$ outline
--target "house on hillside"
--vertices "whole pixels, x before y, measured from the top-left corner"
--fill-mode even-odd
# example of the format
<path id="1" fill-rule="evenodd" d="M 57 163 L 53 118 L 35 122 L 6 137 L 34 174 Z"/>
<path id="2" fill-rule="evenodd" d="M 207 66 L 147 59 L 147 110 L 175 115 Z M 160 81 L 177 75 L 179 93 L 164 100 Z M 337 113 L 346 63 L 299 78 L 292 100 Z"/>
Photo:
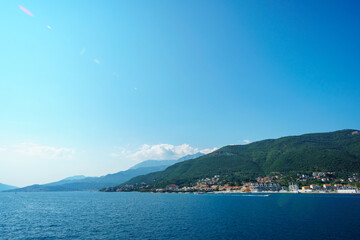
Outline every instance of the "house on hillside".
<path id="1" fill-rule="evenodd" d="M 173 184 L 170 184 L 166 186 L 166 190 L 169 191 L 178 191 L 179 187 L 177 185 Z"/>

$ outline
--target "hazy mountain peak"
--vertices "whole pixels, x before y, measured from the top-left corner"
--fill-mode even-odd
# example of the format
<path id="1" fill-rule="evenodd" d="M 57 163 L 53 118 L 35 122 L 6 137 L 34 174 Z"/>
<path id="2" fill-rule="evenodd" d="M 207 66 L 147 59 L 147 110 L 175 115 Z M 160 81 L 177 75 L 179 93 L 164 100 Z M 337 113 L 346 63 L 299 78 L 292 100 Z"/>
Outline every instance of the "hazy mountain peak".
<path id="1" fill-rule="evenodd" d="M 0 191 L 2 191 L 14 189 L 18 188 L 19 187 L 4 184 L 0 183 Z"/>
<path id="2" fill-rule="evenodd" d="M 147 160 L 139 163 L 130 168 L 131 169 L 136 169 L 144 167 L 149 167 L 166 166 L 170 166 L 176 163 L 192 159 L 205 155 L 203 153 L 199 152 L 194 154 L 188 155 L 185 156 L 176 160 Z"/>
<path id="3" fill-rule="evenodd" d="M 87 178 L 86 176 L 82 175 L 78 175 L 74 176 L 63 179 L 63 181 L 67 181 L 78 180 L 82 179 Z"/>

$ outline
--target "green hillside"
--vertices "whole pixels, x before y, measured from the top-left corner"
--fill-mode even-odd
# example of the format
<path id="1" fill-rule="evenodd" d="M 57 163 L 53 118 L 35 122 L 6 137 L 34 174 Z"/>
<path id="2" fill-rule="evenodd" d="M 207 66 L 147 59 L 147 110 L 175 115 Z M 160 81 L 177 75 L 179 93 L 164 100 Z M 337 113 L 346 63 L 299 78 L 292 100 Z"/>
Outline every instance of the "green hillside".
<path id="1" fill-rule="evenodd" d="M 144 182 L 153 186 L 163 186 L 171 183 L 182 185 L 203 177 L 210 177 L 216 175 L 227 175 L 238 180 L 245 179 L 252 179 L 259 176 L 264 176 L 272 172 L 290 173 L 295 172 L 326 171 L 332 171 L 344 173 L 360 172 L 360 132 L 357 130 L 344 130 L 335 132 L 325 133 L 307 134 L 299 136 L 292 136 L 260 141 L 245 145 L 234 145 L 226 146 L 212 153 L 197 158 L 172 165 L 163 171 L 135 177 L 124 184 L 132 184 Z"/>

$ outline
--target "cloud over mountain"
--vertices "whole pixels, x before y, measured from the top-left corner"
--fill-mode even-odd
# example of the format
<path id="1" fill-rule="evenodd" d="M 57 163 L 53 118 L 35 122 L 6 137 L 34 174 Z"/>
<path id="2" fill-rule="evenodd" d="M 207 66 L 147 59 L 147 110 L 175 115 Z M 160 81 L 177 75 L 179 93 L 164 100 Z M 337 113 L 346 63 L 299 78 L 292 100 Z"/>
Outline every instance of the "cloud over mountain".
<path id="1" fill-rule="evenodd" d="M 218 148 L 206 149 L 201 150 L 193 147 L 188 144 L 177 145 L 167 144 L 161 144 L 153 145 L 143 144 L 138 150 L 132 151 L 122 148 L 121 149 L 120 153 L 112 153 L 111 156 L 116 157 L 121 157 L 132 160 L 136 162 L 147 160 L 171 160 L 178 159 L 187 155 L 191 155 L 200 152 L 206 154 L 216 150 Z"/>

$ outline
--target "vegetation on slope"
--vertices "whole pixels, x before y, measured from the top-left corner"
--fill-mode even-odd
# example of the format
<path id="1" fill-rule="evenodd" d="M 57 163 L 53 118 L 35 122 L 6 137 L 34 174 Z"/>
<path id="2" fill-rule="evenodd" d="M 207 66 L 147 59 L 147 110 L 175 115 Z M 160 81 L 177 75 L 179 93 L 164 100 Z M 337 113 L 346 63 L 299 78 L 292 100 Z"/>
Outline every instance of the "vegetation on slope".
<path id="1" fill-rule="evenodd" d="M 343 130 L 329 133 L 320 133 L 286 137 L 255 142 L 247 145 L 232 145 L 224 147 L 214 152 L 198 158 L 186 161 L 173 165 L 161 172 L 152 173 L 134 178 L 123 184 L 134 184 L 144 182 L 153 186 L 164 186 L 171 183 L 179 185 L 185 185 L 197 179 L 216 175 L 227 176 L 238 181 L 253 179 L 259 176 L 264 176 L 272 172 L 290 173 L 295 172 L 324 171 L 333 171 L 341 173 L 345 173 L 360 172 L 360 132 L 356 130 Z"/>

